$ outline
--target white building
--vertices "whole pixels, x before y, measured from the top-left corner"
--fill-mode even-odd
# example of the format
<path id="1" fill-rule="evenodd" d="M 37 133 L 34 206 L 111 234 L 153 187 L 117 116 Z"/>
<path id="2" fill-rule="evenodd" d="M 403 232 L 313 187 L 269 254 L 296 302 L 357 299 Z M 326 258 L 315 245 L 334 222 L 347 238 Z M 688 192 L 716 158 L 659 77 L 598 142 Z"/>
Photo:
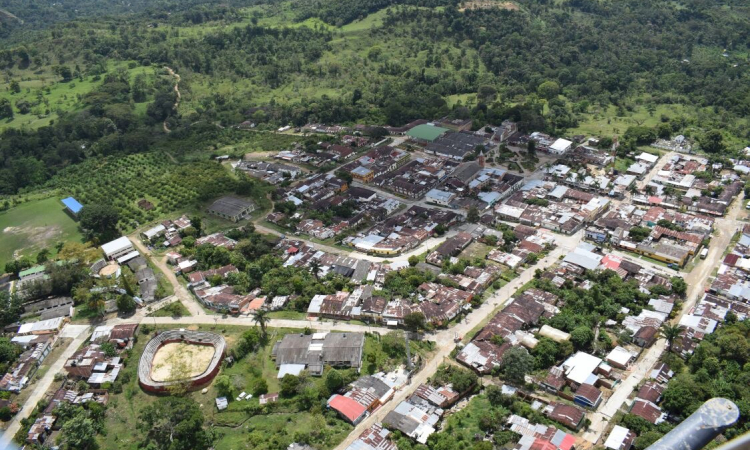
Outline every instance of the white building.
<path id="1" fill-rule="evenodd" d="M 427 202 L 436 204 L 444 206 L 449 206 L 451 202 L 455 199 L 455 194 L 453 193 L 436 189 L 432 189 L 425 194 L 425 199 Z"/>
<path id="2" fill-rule="evenodd" d="M 107 243 L 101 246 L 106 258 L 112 260 L 116 259 L 129 253 L 135 250 L 130 240 L 127 237 L 123 236 L 115 240 Z"/>
<path id="3" fill-rule="evenodd" d="M 572 146 L 572 142 L 568 140 L 560 138 L 555 141 L 549 148 L 549 152 L 553 154 L 562 155 L 569 151 Z"/>

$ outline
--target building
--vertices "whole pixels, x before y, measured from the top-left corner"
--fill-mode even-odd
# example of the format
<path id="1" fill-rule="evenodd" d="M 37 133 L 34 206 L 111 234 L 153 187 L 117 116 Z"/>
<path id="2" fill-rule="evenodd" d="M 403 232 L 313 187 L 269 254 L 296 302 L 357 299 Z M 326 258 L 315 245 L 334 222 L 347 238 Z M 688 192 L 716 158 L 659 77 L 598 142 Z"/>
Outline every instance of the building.
<path id="1" fill-rule="evenodd" d="M 457 197 L 454 193 L 440 190 L 436 189 L 431 189 L 425 196 L 425 202 L 432 203 L 443 206 L 450 206 L 451 202 Z"/>
<path id="2" fill-rule="evenodd" d="M 110 260 L 115 260 L 132 252 L 135 251 L 133 245 L 127 237 L 123 236 L 115 240 L 107 243 L 101 246 L 102 251 L 103 251 L 106 258 Z"/>
<path id="3" fill-rule="evenodd" d="M 558 422 L 573 430 L 578 430 L 581 426 L 585 417 L 584 411 L 574 406 L 559 403 L 555 403 L 547 406 L 544 411 L 544 412 L 549 418 Z"/>
<path id="4" fill-rule="evenodd" d="M 572 142 L 568 140 L 560 138 L 555 141 L 549 148 L 549 153 L 558 155 L 562 155 L 566 153 L 572 146 Z"/>
<path id="5" fill-rule="evenodd" d="M 324 366 L 360 368 L 365 338 L 363 333 L 315 333 L 310 335 L 300 334 L 288 334 L 274 345 L 272 354 L 281 373 L 286 370 L 284 366 L 302 366 L 302 370 L 307 369 L 310 374 L 320 376 L 323 372 Z"/>
<path id="6" fill-rule="evenodd" d="M 422 143 L 432 142 L 450 130 L 446 128 L 439 127 L 429 123 L 418 125 L 408 130 L 405 134 L 412 140 Z"/>
<path id="7" fill-rule="evenodd" d="M 68 197 L 62 200 L 63 205 L 64 204 L 66 208 L 72 215 L 77 216 L 83 208 L 83 205 L 78 202 L 77 200 L 72 197 Z"/>
<path id="8" fill-rule="evenodd" d="M 382 424 L 377 423 L 363 432 L 359 437 L 359 438 L 346 448 L 346 450 L 398 450 L 396 444 L 391 441 L 388 437 L 390 432 L 381 425 Z"/>
<path id="9" fill-rule="evenodd" d="M 483 145 L 487 141 L 484 137 L 468 132 L 451 132 L 444 135 L 430 143 L 425 148 L 425 152 L 440 156 L 449 158 L 460 161 L 464 160 L 468 155 L 473 153 L 478 146 Z"/>
<path id="10" fill-rule="evenodd" d="M 605 449 L 612 450 L 630 450 L 632 447 L 636 437 L 635 433 L 624 427 L 616 425 L 612 430 L 604 444 Z"/>
<path id="11" fill-rule="evenodd" d="M 226 197 L 222 197 L 213 202 L 208 209 L 209 213 L 234 222 L 238 222 L 243 219 L 247 218 L 255 209 L 255 206 L 252 202 L 234 197 L 228 196 Z"/>
<path id="12" fill-rule="evenodd" d="M 598 407 L 602 400 L 602 392 L 597 388 L 590 384 L 583 383 L 579 387 L 574 394 L 574 402 L 579 405 L 585 407 L 594 409 Z"/>
<path id="13" fill-rule="evenodd" d="M 607 363 L 614 367 L 624 370 L 628 368 L 632 362 L 636 360 L 636 355 L 632 354 L 631 352 L 620 346 L 616 346 L 606 357 Z"/>

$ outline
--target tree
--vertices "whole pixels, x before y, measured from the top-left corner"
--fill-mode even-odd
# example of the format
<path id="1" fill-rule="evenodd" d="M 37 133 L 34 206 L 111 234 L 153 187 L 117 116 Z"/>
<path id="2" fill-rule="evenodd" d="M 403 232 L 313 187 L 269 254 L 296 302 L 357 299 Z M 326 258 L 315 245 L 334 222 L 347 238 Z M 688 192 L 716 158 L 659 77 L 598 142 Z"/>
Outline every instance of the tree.
<path id="1" fill-rule="evenodd" d="M 96 427 L 94 422 L 84 414 L 77 414 L 65 422 L 61 429 L 60 437 L 58 441 L 63 449 L 68 450 L 85 450 L 98 448 L 96 441 Z"/>
<path id="2" fill-rule="evenodd" d="M 467 215 L 467 221 L 471 222 L 472 223 L 476 223 L 479 221 L 480 217 L 479 210 L 475 207 L 473 206 L 469 208 Z"/>
<path id="3" fill-rule="evenodd" d="M 682 277 L 674 276 L 676 277 L 672 277 L 670 281 L 672 286 L 672 292 L 677 295 L 684 298 L 687 292 L 687 284 Z"/>
<path id="4" fill-rule="evenodd" d="M 629 236 L 632 240 L 636 242 L 640 242 L 650 235 L 651 229 L 647 227 L 636 226 L 629 229 Z"/>
<path id="5" fill-rule="evenodd" d="M 199 406 L 192 398 L 171 396 L 160 398 L 148 406 L 144 407 L 139 417 L 138 428 L 146 435 L 140 448 L 146 448 L 156 450 L 176 450 L 180 449 L 207 450 L 211 445 L 211 438 L 203 428 L 204 420 L 203 412 Z"/>
<path id="6" fill-rule="evenodd" d="M 405 326 L 408 330 L 416 332 L 422 330 L 426 328 L 426 320 L 424 314 L 420 312 L 413 312 L 406 315 L 403 320 Z"/>
<path id="7" fill-rule="evenodd" d="M 100 348 L 104 353 L 105 355 L 109 357 L 113 357 L 117 355 L 116 349 L 113 343 L 109 342 L 103 342 L 105 343 L 101 344 Z"/>
<path id="8" fill-rule="evenodd" d="M 536 361 L 536 367 L 540 369 L 548 368 L 555 364 L 559 352 L 557 344 L 549 338 L 541 338 L 536 346 L 532 351 Z"/>
<path id="9" fill-rule="evenodd" d="M 534 369 L 535 359 L 530 355 L 526 349 L 520 346 L 514 346 L 507 350 L 503 356 L 502 364 L 500 369 L 504 377 L 511 382 L 524 383 L 525 376 Z"/>
<path id="10" fill-rule="evenodd" d="M 340 372 L 335 369 L 331 369 L 326 375 L 325 380 L 325 384 L 328 392 L 332 394 L 338 392 L 344 385 L 344 380 Z"/>
<path id="11" fill-rule="evenodd" d="M 647 431 L 636 438 L 634 445 L 636 450 L 644 450 L 650 446 L 659 439 L 663 436 L 663 433 L 656 431 Z"/>
<path id="12" fill-rule="evenodd" d="M 662 325 L 660 330 L 660 334 L 667 342 L 668 348 L 668 352 L 672 353 L 674 341 L 678 339 L 682 331 L 681 327 L 678 325 L 672 325 L 667 322 Z"/>
<path id="13" fill-rule="evenodd" d="M 266 326 L 269 320 L 270 320 L 269 313 L 267 310 L 261 308 L 253 312 L 252 316 L 253 322 L 257 324 L 261 329 L 261 335 L 264 340 L 266 337 Z"/>
<path id="14" fill-rule="evenodd" d="M 2 98 L 0 101 L 0 119 L 13 119 L 14 115 L 13 109 L 10 101 L 6 98 Z"/>
<path id="15" fill-rule="evenodd" d="M 113 205 L 100 205 L 94 204 L 85 206 L 79 214 L 80 226 L 89 233 L 90 237 L 99 240 L 99 242 L 105 242 L 113 239 L 118 235 L 117 224 L 120 219 L 118 210 Z"/>
<path id="16" fill-rule="evenodd" d="M 723 136 L 719 130 L 714 129 L 707 132 L 702 135 L 698 140 L 701 147 L 705 152 L 710 153 L 719 153 L 726 149 L 726 145 L 723 141 Z"/>
<path id="17" fill-rule="evenodd" d="M 128 314 L 133 313 L 136 309 L 137 305 L 135 301 L 131 296 L 126 293 L 119 296 L 116 301 L 117 307 L 120 312 L 124 314 Z"/>
<path id="18" fill-rule="evenodd" d="M 231 398 L 233 395 L 233 391 L 234 387 L 232 382 L 229 376 L 225 375 L 220 375 L 214 380 L 214 385 L 217 391 L 220 396 L 229 397 Z"/>
<path id="19" fill-rule="evenodd" d="M 296 394 L 300 384 L 300 381 L 298 377 L 290 374 L 286 374 L 280 381 L 280 394 L 284 397 L 291 397 Z"/>
<path id="20" fill-rule="evenodd" d="M 578 349 L 587 348 L 594 339 L 594 333 L 590 327 L 583 325 L 575 328 L 571 333 L 571 341 L 577 350 Z"/>
<path id="21" fill-rule="evenodd" d="M 415 255 L 413 255 L 408 258 L 408 262 L 411 267 L 414 267 L 420 262 L 418 257 Z"/>
<path id="22" fill-rule="evenodd" d="M 545 81 L 539 85 L 537 89 L 537 93 L 540 97 L 545 99 L 550 100 L 558 96 L 560 91 L 560 87 L 558 83 L 554 81 Z"/>
<path id="23" fill-rule="evenodd" d="M 268 385 L 265 379 L 261 378 L 256 381 L 256 382 L 253 389 L 253 395 L 257 397 L 258 396 L 268 393 Z"/>
<path id="24" fill-rule="evenodd" d="M 310 264 L 310 270 L 316 280 L 318 280 L 321 269 L 320 263 L 316 260 L 313 260 Z"/>

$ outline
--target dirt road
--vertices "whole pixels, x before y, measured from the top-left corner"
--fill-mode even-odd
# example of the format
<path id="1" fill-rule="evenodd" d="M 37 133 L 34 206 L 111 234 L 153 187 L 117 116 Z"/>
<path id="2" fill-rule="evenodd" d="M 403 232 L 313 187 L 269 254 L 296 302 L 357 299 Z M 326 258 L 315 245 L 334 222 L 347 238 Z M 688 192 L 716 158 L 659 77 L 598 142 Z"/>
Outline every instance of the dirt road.
<path id="1" fill-rule="evenodd" d="M 172 109 L 175 113 L 178 108 L 181 99 L 181 95 L 179 89 L 179 84 L 181 79 L 179 75 L 172 68 L 165 66 L 164 68 L 171 76 L 175 78 L 174 91 L 176 95 L 176 99 Z M 166 134 L 172 132 L 168 127 L 166 119 L 163 123 L 163 128 Z"/>

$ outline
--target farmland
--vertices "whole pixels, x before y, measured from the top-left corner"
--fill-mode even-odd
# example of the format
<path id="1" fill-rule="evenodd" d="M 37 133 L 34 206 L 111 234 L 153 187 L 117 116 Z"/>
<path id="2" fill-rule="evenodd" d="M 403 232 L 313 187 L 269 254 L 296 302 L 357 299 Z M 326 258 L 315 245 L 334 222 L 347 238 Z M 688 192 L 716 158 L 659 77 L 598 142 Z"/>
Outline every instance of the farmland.
<path id="1" fill-rule="evenodd" d="M 91 204 L 109 204 L 115 206 L 120 212 L 120 229 L 127 232 L 140 225 L 157 219 L 167 214 L 184 210 L 195 205 L 199 202 L 209 200 L 234 187 L 235 182 L 226 170 L 219 164 L 208 161 L 178 164 L 162 153 L 144 153 L 118 158 L 91 159 L 81 164 L 65 170 L 50 182 L 50 187 L 57 188 L 66 195 L 72 195 L 84 205 Z M 153 209 L 146 210 L 138 206 L 138 201 L 145 199 L 153 204 Z"/>

